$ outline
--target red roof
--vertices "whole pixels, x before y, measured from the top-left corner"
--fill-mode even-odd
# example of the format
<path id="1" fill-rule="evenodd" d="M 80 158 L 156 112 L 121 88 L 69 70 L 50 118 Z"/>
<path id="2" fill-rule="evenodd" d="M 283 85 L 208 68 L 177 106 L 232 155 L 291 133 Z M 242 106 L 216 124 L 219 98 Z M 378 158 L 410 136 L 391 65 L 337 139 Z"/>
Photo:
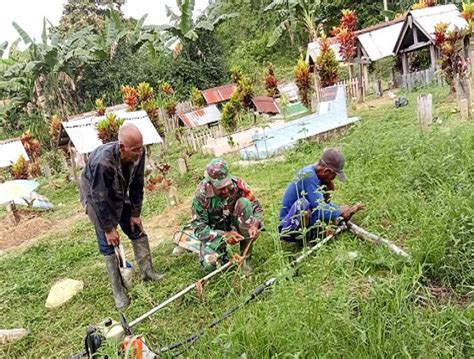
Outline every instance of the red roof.
<path id="1" fill-rule="evenodd" d="M 257 96 L 252 99 L 252 101 L 256 108 L 259 113 L 274 114 L 280 113 L 278 106 L 275 101 L 272 97 L 262 96 Z"/>
<path id="2" fill-rule="evenodd" d="M 236 87 L 236 84 L 231 83 L 233 84 L 229 84 L 205 90 L 202 91 L 202 94 L 206 101 L 209 105 L 218 103 L 229 100 L 232 94 Z"/>

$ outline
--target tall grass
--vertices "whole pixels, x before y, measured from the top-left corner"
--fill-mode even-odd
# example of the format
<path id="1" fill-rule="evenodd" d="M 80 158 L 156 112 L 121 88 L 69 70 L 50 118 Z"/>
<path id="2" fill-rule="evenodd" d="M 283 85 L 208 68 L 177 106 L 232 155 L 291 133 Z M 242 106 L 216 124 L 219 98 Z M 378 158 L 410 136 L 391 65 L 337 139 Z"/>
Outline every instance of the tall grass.
<path id="1" fill-rule="evenodd" d="M 284 161 L 262 163 L 248 167 L 237 167 L 235 156 L 227 156 L 234 174 L 243 177 L 255 190 L 257 196 L 264 205 L 266 229 L 254 247 L 254 277 L 246 278 L 229 272 L 207 284 L 202 303 L 192 292 L 135 328 L 155 347 L 161 347 L 182 339 L 209 323 L 245 297 L 253 288 L 285 267 L 294 250 L 289 246 L 280 244 L 276 230 L 280 200 L 286 185 L 302 166 L 315 162 L 324 147 L 340 146 L 346 156 L 347 183 L 339 184 L 334 201 L 341 203 L 364 202 L 368 208 L 353 219 L 356 223 L 397 243 L 413 256 L 413 262 L 407 263 L 386 250 L 356 239 L 347 232 L 302 264 L 294 277 L 279 279 L 273 288 L 184 351 L 183 356 L 207 358 L 380 357 L 473 357 L 474 307 L 472 303 L 474 278 L 473 185 L 474 134 L 472 123 L 462 123 L 444 99 L 445 90 L 431 89 L 434 93 L 437 122 L 429 132 L 422 134 L 416 120 L 413 93 L 408 107 L 396 109 L 391 105 L 357 111 L 362 121 L 351 128 L 344 137 L 320 144 L 305 142 L 286 154 Z M 0 355 L 8 357 L 63 357 L 80 349 L 85 328 L 115 314 L 105 272 L 89 224 L 83 221 L 64 234 L 45 239 L 20 256 L 9 256 L 0 260 L 0 323 L 5 327 L 29 327 L 33 332 L 31 336 L 17 343 L 0 347 Z M 133 302 L 125 315 L 134 318 L 203 275 L 196 258 L 191 254 L 170 258 L 172 244 L 165 243 L 153 252 L 156 266 L 169 272 L 163 283 L 144 283 L 137 280 L 131 294 Z M 50 285 L 59 277 L 70 277 L 85 280 L 85 289 L 69 303 L 53 312 L 43 308 Z M 204 156 L 192 156 L 192 172 L 175 179 L 184 197 L 191 194 L 208 158 Z M 148 217 L 165 208 L 161 198 L 149 199 Z M 443 298 L 430 289 L 435 286 L 443 289 Z"/>

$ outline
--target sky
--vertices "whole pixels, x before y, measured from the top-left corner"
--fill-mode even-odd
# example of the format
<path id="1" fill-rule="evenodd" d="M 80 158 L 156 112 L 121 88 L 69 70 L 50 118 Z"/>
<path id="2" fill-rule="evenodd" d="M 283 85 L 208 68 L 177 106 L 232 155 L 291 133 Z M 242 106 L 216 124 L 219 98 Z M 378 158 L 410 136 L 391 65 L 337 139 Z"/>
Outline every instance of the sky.
<path id="1" fill-rule="evenodd" d="M 10 44 L 19 37 L 12 25 L 12 21 L 16 22 L 33 38 L 40 42 L 44 16 L 53 24 L 57 25 L 62 14 L 63 6 L 67 1 L 65 0 L 15 0 L 11 1 L 3 0 L 0 12 L 0 44 L 7 40 Z M 165 8 L 166 4 L 176 9 L 176 0 L 127 0 L 126 4 L 122 7 L 125 17 L 141 18 L 146 12 L 148 15 L 145 24 L 154 24 L 159 25 L 168 23 Z M 195 14 L 199 14 L 208 4 L 208 0 L 195 0 Z"/>

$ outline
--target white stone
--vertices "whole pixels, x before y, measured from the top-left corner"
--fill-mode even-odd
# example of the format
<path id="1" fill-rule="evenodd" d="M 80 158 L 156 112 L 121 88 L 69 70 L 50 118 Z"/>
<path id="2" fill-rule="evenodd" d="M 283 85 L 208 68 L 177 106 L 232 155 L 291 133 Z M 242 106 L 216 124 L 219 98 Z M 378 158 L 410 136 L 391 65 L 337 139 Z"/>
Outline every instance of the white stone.
<path id="1" fill-rule="evenodd" d="M 67 279 L 61 279 L 54 284 L 51 289 L 47 298 L 45 307 L 50 309 L 58 307 L 62 305 L 71 299 L 75 295 L 83 289 L 83 282 L 79 280 Z"/>
<path id="2" fill-rule="evenodd" d="M 31 333 L 30 332 L 30 331 L 26 329 L 22 328 L 18 328 L 14 329 L 0 329 L 0 344 L 4 344 L 9 343 L 20 340 L 21 339 Z"/>

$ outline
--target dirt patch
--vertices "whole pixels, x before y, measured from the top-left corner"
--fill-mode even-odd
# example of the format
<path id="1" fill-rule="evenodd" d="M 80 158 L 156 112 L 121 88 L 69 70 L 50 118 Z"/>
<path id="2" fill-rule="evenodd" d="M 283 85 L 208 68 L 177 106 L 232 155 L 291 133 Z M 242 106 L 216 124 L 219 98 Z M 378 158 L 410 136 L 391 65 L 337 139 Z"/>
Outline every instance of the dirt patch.
<path id="1" fill-rule="evenodd" d="M 40 216 L 36 215 L 28 217 L 28 218 L 23 215 L 21 221 L 16 225 L 14 224 L 12 219 L 9 215 L 0 222 L 0 250 L 7 252 L 8 251 L 23 244 L 48 231 L 52 228 L 53 224 L 51 221 L 45 219 Z"/>
<path id="2" fill-rule="evenodd" d="M 183 220 L 187 219 L 187 223 L 191 221 L 191 198 L 185 199 L 176 206 L 168 207 L 163 213 L 152 218 L 144 223 L 147 234 L 148 232 L 151 247 L 155 247 L 160 243 L 172 240 L 174 233 L 183 226 Z"/>
<path id="3" fill-rule="evenodd" d="M 8 215 L 0 220 L 0 252 L 8 253 L 13 250 L 23 250 L 29 247 L 36 242 L 42 237 L 56 233 L 60 233 L 68 230 L 78 222 L 88 219 L 81 207 L 77 207 L 74 211 L 68 218 L 53 221 L 42 218 L 42 212 L 20 212 L 21 220 L 18 225 L 14 225 L 12 218 Z M 156 247 L 160 242 L 172 240 L 174 234 L 182 225 L 184 220 L 191 221 L 191 198 L 187 198 L 176 206 L 168 207 L 163 213 L 145 221 L 145 227 L 149 236 L 151 247 Z"/>
<path id="4" fill-rule="evenodd" d="M 16 225 L 14 225 L 11 215 L 8 215 L 0 221 L 0 251 L 8 252 L 19 249 L 24 250 L 33 244 L 43 236 L 61 232 L 68 230 L 78 222 L 83 219 L 87 218 L 81 207 L 77 207 L 68 218 L 54 221 L 42 218 L 42 212 L 34 212 L 20 211 L 21 221 Z"/>

